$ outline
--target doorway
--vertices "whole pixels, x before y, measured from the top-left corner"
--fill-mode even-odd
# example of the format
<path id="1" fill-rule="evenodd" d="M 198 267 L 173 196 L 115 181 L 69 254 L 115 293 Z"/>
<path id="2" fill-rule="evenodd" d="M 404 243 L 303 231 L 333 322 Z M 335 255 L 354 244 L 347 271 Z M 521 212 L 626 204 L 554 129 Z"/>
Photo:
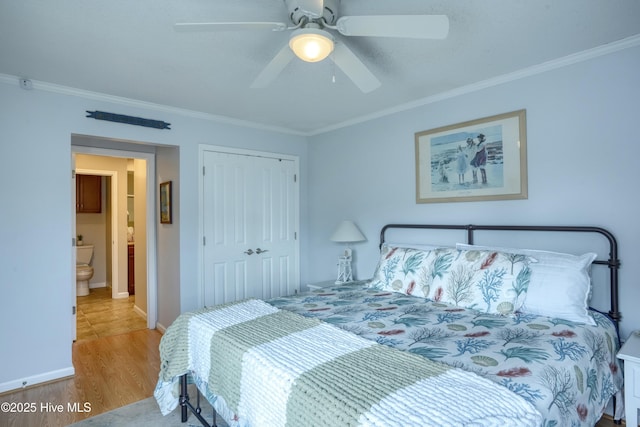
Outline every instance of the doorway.
<path id="1" fill-rule="evenodd" d="M 145 216 L 146 208 L 146 160 L 75 153 L 76 189 L 76 225 L 75 229 L 77 253 L 91 254 L 91 276 L 89 286 L 78 287 L 76 317 L 76 341 L 115 335 L 146 327 L 147 291 L 145 246 L 146 226 Z M 135 239 L 137 229 L 139 238 L 137 245 Z M 135 258 L 135 249 L 139 252 Z"/>
<path id="2" fill-rule="evenodd" d="M 136 297 L 140 304 L 136 304 L 141 313 L 146 315 L 146 326 L 150 329 L 155 329 L 157 321 L 157 291 L 156 232 L 154 226 L 154 209 L 145 207 L 155 205 L 155 155 L 151 153 L 138 152 L 98 147 L 74 145 L 75 139 L 72 135 L 72 157 L 75 167 L 75 159 L 79 156 L 88 156 L 134 163 L 144 179 L 144 196 L 140 197 L 135 203 L 137 215 L 141 223 L 149 225 L 136 232 L 133 238 L 138 238 L 135 251 L 140 253 L 139 258 L 144 260 L 141 264 L 147 279 L 140 281 L 147 285 L 136 289 Z M 104 172 L 109 178 L 105 185 L 109 183 L 111 187 L 118 186 L 125 194 L 118 197 L 116 189 L 110 188 L 112 211 L 116 213 L 111 221 L 110 241 L 106 242 L 106 246 L 111 254 L 110 278 L 114 296 L 121 298 L 128 298 L 128 290 L 129 224 L 126 217 L 127 213 L 129 195 L 127 191 L 127 167 L 119 173 Z M 76 286 L 73 282 L 74 307 L 76 302 Z M 73 229 L 76 228 L 74 211 Z M 101 141 L 108 145 L 110 140 Z M 78 141 L 86 137 L 78 136 Z M 75 270 L 75 255 L 73 261 Z M 75 331 L 76 318 L 73 327 Z"/>

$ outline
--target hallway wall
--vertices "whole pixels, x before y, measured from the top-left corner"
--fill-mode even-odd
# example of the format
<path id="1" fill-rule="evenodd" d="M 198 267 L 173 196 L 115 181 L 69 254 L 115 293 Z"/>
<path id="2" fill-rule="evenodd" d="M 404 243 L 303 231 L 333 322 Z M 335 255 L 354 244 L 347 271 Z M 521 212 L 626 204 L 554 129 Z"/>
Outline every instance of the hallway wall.
<path id="1" fill-rule="evenodd" d="M 148 284 L 147 279 L 147 228 L 146 219 L 148 207 L 146 201 L 147 186 L 146 161 L 141 159 L 133 159 L 134 173 L 134 196 L 135 226 L 134 230 L 135 242 L 134 252 L 135 260 L 134 276 L 135 290 L 135 307 L 141 314 L 147 314 L 147 288 Z"/>

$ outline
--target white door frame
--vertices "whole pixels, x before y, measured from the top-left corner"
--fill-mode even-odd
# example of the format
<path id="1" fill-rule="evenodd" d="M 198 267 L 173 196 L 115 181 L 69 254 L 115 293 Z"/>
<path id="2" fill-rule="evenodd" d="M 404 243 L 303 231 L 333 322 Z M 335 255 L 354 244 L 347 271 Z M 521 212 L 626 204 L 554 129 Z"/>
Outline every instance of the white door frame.
<path id="1" fill-rule="evenodd" d="M 158 288 L 157 277 L 157 235 L 155 214 L 156 198 L 156 179 L 155 154 L 103 148 L 72 145 L 71 149 L 73 153 L 87 154 L 100 156 L 111 157 L 134 158 L 146 160 L 147 171 L 147 196 L 146 194 L 147 214 L 146 220 L 147 226 L 147 327 L 155 330 L 157 322 L 157 292 Z M 74 276 L 74 296 L 75 294 L 75 274 Z"/>
<path id="2" fill-rule="evenodd" d="M 205 254 L 204 249 L 204 201 L 203 197 L 204 185 L 204 151 L 213 151 L 222 153 L 279 159 L 286 159 L 294 162 L 294 173 L 299 179 L 299 157 L 294 155 L 260 151 L 222 146 L 203 144 L 199 144 L 198 158 L 199 164 L 198 194 L 199 212 L 199 229 L 198 234 L 200 243 L 198 250 L 198 283 L 199 288 L 198 297 L 198 307 L 204 307 L 205 296 L 204 277 L 204 258 Z M 297 238 L 295 240 L 296 262 L 294 275 L 296 283 L 300 284 L 300 238 L 299 234 L 300 226 L 300 186 L 296 185 L 294 190 L 296 202 L 295 205 L 294 221 Z"/>
<path id="3" fill-rule="evenodd" d="M 72 151 L 71 154 L 71 189 L 70 187 L 71 195 L 71 225 L 73 232 L 71 239 L 72 243 L 71 269 L 72 273 L 72 278 L 71 282 L 72 290 L 71 294 L 72 298 L 71 302 L 72 310 L 72 323 L 71 327 L 72 333 L 72 342 L 75 342 L 77 338 L 77 298 L 76 267 L 76 257 L 77 259 L 76 246 L 77 243 L 76 238 L 76 194 L 77 189 L 76 184 L 75 169 L 76 153 Z"/>

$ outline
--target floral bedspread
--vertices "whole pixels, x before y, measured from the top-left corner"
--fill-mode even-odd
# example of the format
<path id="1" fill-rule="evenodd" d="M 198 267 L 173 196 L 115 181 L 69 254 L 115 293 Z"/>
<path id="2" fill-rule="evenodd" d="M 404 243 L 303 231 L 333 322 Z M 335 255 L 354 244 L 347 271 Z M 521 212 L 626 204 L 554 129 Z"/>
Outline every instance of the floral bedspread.
<path id="1" fill-rule="evenodd" d="M 615 327 L 607 317 L 597 312 L 591 312 L 597 326 L 574 323 L 564 320 L 519 313 L 509 316 L 498 316 L 438 303 L 422 298 L 368 288 L 365 281 L 266 301 L 279 308 L 289 310 L 307 317 L 315 317 L 366 338 L 479 374 L 504 386 L 531 402 L 546 417 L 543 426 L 593 426 L 599 420 L 611 397 L 618 392 L 617 405 L 623 405 L 620 392 L 623 383 L 622 370 L 615 356 L 618 349 Z"/>

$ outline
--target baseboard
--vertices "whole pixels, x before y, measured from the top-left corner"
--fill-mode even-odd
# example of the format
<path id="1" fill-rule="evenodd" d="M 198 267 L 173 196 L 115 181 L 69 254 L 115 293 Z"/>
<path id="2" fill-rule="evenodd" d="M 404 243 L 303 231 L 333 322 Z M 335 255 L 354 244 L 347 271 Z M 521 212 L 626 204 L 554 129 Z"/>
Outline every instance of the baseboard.
<path id="1" fill-rule="evenodd" d="M 133 308 L 134 312 L 135 312 L 141 316 L 146 320 L 147 318 L 147 313 L 145 312 L 136 305 L 134 304 Z"/>
<path id="2" fill-rule="evenodd" d="M 156 328 L 163 336 L 166 331 L 166 327 L 163 325 L 159 323 L 156 323 Z"/>
<path id="3" fill-rule="evenodd" d="M 12 391 L 19 389 L 28 387 L 39 384 L 61 379 L 75 375 L 75 371 L 73 367 L 62 369 L 28 377 L 14 380 L 3 383 L 0 384 L 0 393 Z"/>
<path id="4" fill-rule="evenodd" d="M 124 299 L 129 297 L 129 293 L 127 292 L 119 292 L 114 296 L 112 297 L 115 299 Z"/>
<path id="5" fill-rule="evenodd" d="M 106 282 L 99 282 L 97 283 L 89 283 L 89 289 L 104 288 L 108 287 L 107 286 Z"/>

